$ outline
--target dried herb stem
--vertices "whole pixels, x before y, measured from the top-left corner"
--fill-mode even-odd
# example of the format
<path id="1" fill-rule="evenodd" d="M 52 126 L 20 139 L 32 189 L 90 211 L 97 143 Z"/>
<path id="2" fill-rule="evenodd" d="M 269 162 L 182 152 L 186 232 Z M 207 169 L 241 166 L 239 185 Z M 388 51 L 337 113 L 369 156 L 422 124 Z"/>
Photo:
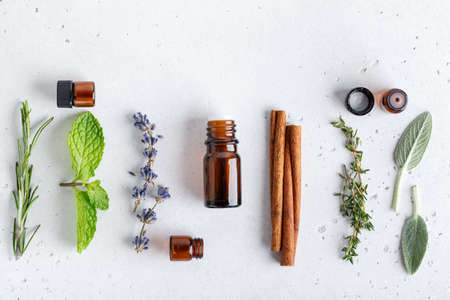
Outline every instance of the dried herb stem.
<path id="1" fill-rule="evenodd" d="M 145 222 L 142 222 L 142 224 L 139 236 L 139 240 L 143 240 L 146 233 L 145 227 L 149 224 Z M 155 211 L 156 207 L 157 206 L 159 202 L 155 202 L 155 203 L 151 209 L 149 210 L 147 214 L 150 216 Z M 136 247 L 136 252 L 138 252 L 138 253 L 143 251 L 143 248 Z M 146 216 L 142 217 L 145 219 Z"/>
<path id="2" fill-rule="evenodd" d="M 78 186 L 82 186 L 86 185 L 80 182 L 71 182 L 69 183 L 60 183 L 60 186 L 63 187 L 72 187 Z"/>
<path id="3" fill-rule="evenodd" d="M 357 247 L 360 242 L 359 235 L 362 229 L 373 230 L 373 226 L 370 220 L 370 215 L 366 213 L 365 204 L 367 197 L 367 185 L 363 185 L 362 175 L 370 171 L 362 168 L 362 160 L 363 152 L 357 149 L 360 144 L 360 138 L 356 136 L 358 132 L 347 126 L 342 118 L 339 118 L 339 121 L 330 123 L 335 127 L 341 129 L 346 138 L 346 149 L 352 153 L 353 160 L 348 169 L 344 164 L 344 172 L 338 175 L 343 179 L 343 185 L 342 192 L 335 194 L 341 198 L 341 212 L 343 216 L 349 218 L 353 227 L 353 231 L 351 235 L 346 237 L 348 243 L 346 247 L 342 248 L 343 253 L 343 259 L 353 263 L 354 257 L 358 255 L 356 252 Z"/>
<path id="4" fill-rule="evenodd" d="M 163 136 L 154 134 L 155 124 L 151 123 L 147 115 L 141 113 L 137 113 L 133 116 L 134 120 L 134 126 L 142 132 L 141 142 L 144 146 L 144 150 L 141 154 L 146 158 L 145 165 L 140 170 L 140 174 L 143 180 L 141 184 L 136 185 L 133 189 L 132 196 L 134 200 L 134 207 L 133 212 L 136 212 L 142 201 L 146 199 L 146 196 L 150 196 L 156 200 L 151 209 L 145 207 L 140 214 L 135 215 L 142 224 L 138 235 L 136 235 L 133 241 L 135 251 L 139 253 L 149 248 L 149 239 L 146 235 L 146 226 L 155 222 L 157 218 L 155 210 L 158 204 L 160 204 L 166 199 L 170 198 L 168 188 L 160 185 L 156 187 L 155 180 L 158 176 L 153 169 L 153 163 L 158 152 L 156 148 L 156 144 Z M 135 172 L 128 172 L 132 175 L 135 176 Z"/>

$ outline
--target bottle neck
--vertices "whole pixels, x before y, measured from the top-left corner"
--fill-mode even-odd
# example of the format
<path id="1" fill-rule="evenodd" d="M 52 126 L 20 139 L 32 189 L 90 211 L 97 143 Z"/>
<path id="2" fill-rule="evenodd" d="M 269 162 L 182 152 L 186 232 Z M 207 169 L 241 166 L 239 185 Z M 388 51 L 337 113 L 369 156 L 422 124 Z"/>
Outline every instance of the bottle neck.
<path id="1" fill-rule="evenodd" d="M 238 141 L 235 136 L 236 128 L 236 123 L 232 120 L 214 120 L 208 122 L 207 133 L 207 138 L 205 143 L 208 147 L 208 151 L 214 151 L 216 150 L 221 151 L 226 151 L 235 152 Z"/>
<path id="2" fill-rule="evenodd" d="M 196 238 L 192 239 L 192 245 L 191 243 L 192 249 L 192 256 L 193 258 L 197 258 L 199 259 L 203 257 L 203 248 L 204 244 L 203 239 L 199 238 Z"/>

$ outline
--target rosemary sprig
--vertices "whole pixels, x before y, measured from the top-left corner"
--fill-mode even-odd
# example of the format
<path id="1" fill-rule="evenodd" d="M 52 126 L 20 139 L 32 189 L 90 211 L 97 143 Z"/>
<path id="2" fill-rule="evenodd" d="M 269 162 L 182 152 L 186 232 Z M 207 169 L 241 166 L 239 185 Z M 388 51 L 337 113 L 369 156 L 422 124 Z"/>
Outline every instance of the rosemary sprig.
<path id="1" fill-rule="evenodd" d="M 38 186 L 31 188 L 31 181 L 33 166 L 29 162 L 32 150 L 42 132 L 50 123 L 53 119 L 53 117 L 42 124 L 36 132 L 31 140 L 30 114 L 31 112 L 27 101 L 22 103 L 21 112 L 22 134 L 22 139 L 18 139 L 18 149 L 19 159 L 16 163 L 15 172 L 16 170 L 16 180 L 17 190 L 13 191 L 13 195 L 17 212 L 16 218 L 14 218 L 13 241 L 13 249 L 16 259 L 19 259 L 27 249 L 31 241 L 39 229 L 40 225 L 37 226 L 26 242 L 27 229 L 26 224 L 27 217 L 32 204 L 36 201 L 39 196 L 36 194 Z"/>
<path id="2" fill-rule="evenodd" d="M 332 122 L 331 124 L 342 131 L 346 138 L 346 143 L 345 148 L 351 152 L 353 159 L 348 168 L 344 165 L 344 171 L 338 175 L 343 179 L 343 185 L 342 192 L 334 195 L 341 197 L 341 204 L 340 209 L 343 216 L 350 219 L 353 229 L 353 233 L 345 238 L 349 244 L 341 250 L 344 252 L 343 259 L 353 263 L 354 256 L 357 256 L 356 249 L 360 242 L 359 235 L 362 229 L 373 230 L 374 226 L 371 222 L 371 216 L 366 212 L 365 205 L 367 198 L 367 184 L 363 185 L 362 176 L 370 170 L 362 168 L 362 162 L 363 152 L 357 149 L 360 144 L 360 139 L 357 135 L 357 131 L 346 125 L 341 116 L 338 122 Z"/>

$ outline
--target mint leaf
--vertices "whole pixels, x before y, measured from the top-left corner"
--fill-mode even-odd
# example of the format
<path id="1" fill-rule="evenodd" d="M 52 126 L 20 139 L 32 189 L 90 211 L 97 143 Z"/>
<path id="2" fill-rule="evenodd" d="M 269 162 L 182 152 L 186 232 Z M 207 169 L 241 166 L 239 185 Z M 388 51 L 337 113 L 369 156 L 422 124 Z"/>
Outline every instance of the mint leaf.
<path id="1" fill-rule="evenodd" d="M 91 204 L 89 200 L 88 193 L 74 188 L 76 201 L 77 213 L 77 250 L 80 254 L 87 247 L 94 236 L 96 229 L 96 224 L 97 220 L 96 211 L 95 207 Z"/>
<path id="2" fill-rule="evenodd" d="M 72 168 L 75 172 L 76 180 L 80 180 L 84 182 L 88 181 L 95 174 L 94 172 L 101 160 L 104 148 L 104 138 L 102 129 L 97 119 L 89 112 L 85 112 L 78 117 L 74 122 L 68 137 L 68 144 L 71 154 Z"/>
<path id="3" fill-rule="evenodd" d="M 89 199 L 90 203 L 96 208 L 103 210 L 104 210 L 108 209 L 109 205 L 109 199 L 107 193 L 100 185 L 100 180 L 96 180 L 86 185 L 87 192 Z"/>

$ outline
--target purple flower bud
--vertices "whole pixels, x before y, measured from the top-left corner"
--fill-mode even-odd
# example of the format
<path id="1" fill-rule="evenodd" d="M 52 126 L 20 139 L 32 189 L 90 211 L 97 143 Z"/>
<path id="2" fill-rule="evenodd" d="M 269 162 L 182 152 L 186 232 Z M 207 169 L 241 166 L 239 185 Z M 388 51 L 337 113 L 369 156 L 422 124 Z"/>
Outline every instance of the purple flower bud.
<path id="1" fill-rule="evenodd" d="M 168 191 L 168 187 L 158 186 L 158 191 L 157 193 L 159 198 L 163 199 L 167 199 L 171 197 Z"/>
<path id="2" fill-rule="evenodd" d="M 139 189 L 136 185 L 134 188 L 133 186 L 132 197 L 134 198 L 138 198 L 139 194 Z"/>

